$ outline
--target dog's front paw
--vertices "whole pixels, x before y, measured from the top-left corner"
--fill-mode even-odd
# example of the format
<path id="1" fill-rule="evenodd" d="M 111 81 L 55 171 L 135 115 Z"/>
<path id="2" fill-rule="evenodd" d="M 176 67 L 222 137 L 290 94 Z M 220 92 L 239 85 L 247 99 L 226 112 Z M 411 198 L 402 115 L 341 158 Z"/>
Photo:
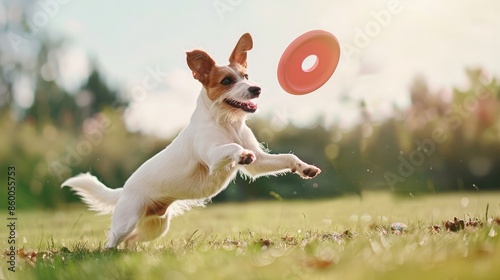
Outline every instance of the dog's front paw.
<path id="1" fill-rule="evenodd" d="M 298 167 L 292 170 L 292 172 L 297 173 L 304 179 L 311 179 L 315 177 L 322 172 L 321 171 L 321 170 L 315 166 L 302 163 L 303 164 L 298 164 Z"/>
<path id="2" fill-rule="evenodd" d="M 309 179 L 312 178 L 313 178 L 320 174 L 321 172 L 321 170 L 320 169 L 316 167 L 311 165 L 312 166 L 310 166 L 303 170 L 303 174 L 306 175 L 302 177 Z"/>
<path id="3" fill-rule="evenodd" d="M 249 150 L 243 150 L 239 156 L 238 164 L 242 165 L 246 165 L 250 164 L 255 161 L 256 157 L 253 151 Z"/>

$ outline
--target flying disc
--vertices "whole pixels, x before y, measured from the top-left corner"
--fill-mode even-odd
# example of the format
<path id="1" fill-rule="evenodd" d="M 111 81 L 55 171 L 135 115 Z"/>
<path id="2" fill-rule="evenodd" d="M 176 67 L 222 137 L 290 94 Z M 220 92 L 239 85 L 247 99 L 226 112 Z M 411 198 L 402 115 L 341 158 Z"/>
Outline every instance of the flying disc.
<path id="1" fill-rule="evenodd" d="M 297 38 L 286 48 L 279 61 L 277 73 L 279 82 L 282 88 L 290 94 L 299 95 L 307 94 L 319 88 L 326 83 L 334 72 L 338 64 L 340 57 L 340 46 L 335 36 L 327 31 L 319 30 L 313 30 L 303 34 Z M 303 69 L 303 61 L 310 56 L 315 56 L 316 59 L 313 65 L 307 69 Z"/>

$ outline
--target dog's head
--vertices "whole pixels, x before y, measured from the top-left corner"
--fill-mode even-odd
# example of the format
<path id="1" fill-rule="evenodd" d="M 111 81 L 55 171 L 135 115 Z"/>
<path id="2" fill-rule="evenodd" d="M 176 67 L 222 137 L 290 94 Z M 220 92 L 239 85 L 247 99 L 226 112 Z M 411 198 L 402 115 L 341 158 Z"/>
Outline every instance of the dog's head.
<path id="1" fill-rule="evenodd" d="M 257 110 L 257 106 L 251 100 L 260 96 L 261 88 L 254 83 L 249 81 L 247 71 L 247 51 L 252 49 L 253 43 L 251 35 L 247 33 L 242 35 L 229 58 L 229 65 L 225 66 L 220 66 L 216 65 L 213 59 L 205 52 L 201 50 L 194 50 L 187 53 L 187 63 L 192 72 L 194 78 L 201 82 L 206 91 L 207 96 L 218 109 L 233 117 L 243 117 L 249 113 L 253 113 Z"/>

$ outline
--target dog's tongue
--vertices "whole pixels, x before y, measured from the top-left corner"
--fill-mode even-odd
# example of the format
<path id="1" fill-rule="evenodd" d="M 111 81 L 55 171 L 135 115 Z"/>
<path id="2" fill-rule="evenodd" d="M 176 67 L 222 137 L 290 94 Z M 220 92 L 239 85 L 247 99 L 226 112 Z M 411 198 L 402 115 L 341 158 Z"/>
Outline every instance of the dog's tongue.
<path id="1" fill-rule="evenodd" d="M 249 101 L 249 102 L 242 103 L 242 106 L 246 108 L 246 109 L 255 110 L 257 109 L 257 105 Z"/>

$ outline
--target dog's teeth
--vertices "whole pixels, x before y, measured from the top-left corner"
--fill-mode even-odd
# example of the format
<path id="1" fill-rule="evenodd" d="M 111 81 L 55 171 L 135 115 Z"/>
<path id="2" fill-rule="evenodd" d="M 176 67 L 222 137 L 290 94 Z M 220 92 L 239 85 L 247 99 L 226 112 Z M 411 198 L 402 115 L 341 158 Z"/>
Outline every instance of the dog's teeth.
<path id="1" fill-rule="evenodd" d="M 257 107 L 255 104 L 250 101 L 244 102 L 231 99 L 225 99 L 225 102 L 230 105 L 234 107 L 240 108 L 244 110 L 251 110 L 255 111 Z"/>

